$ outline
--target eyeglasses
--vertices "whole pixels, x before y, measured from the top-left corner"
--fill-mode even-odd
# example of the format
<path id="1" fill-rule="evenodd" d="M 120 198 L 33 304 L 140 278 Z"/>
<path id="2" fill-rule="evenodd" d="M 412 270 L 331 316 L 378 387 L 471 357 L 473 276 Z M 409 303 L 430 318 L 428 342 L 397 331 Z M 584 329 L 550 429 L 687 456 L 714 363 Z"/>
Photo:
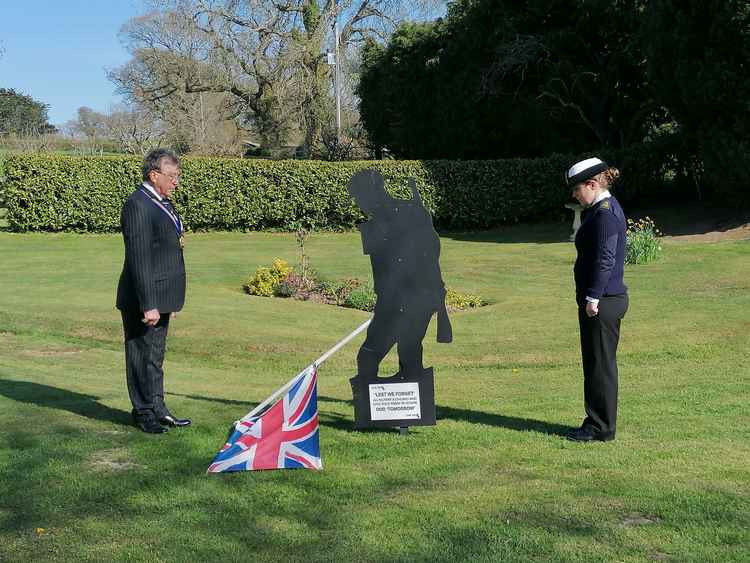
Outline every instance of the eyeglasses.
<path id="1" fill-rule="evenodd" d="M 162 172 L 159 170 L 155 170 L 157 173 L 165 176 L 170 179 L 173 183 L 179 183 L 181 177 L 180 174 L 172 175 L 166 174 Z"/>

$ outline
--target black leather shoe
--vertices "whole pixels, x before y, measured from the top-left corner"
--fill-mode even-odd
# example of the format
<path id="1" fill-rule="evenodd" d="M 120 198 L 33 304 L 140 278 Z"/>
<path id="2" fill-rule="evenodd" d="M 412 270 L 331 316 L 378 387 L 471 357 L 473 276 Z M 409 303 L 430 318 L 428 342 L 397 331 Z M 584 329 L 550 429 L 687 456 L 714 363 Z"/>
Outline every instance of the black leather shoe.
<path id="1" fill-rule="evenodd" d="M 159 423 L 164 426 L 183 427 L 189 426 L 191 423 L 191 419 L 179 419 L 170 414 L 164 416 L 159 418 Z"/>
<path id="2" fill-rule="evenodd" d="M 571 431 L 566 435 L 566 439 L 577 442 L 583 442 L 600 441 L 604 442 L 614 440 L 614 434 L 607 434 L 597 433 L 588 428 L 582 427 Z"/>
<path id="3" fill-rule="evenodd" d="M 159 434 L 167 432 L 169 428 L 166 428 L 159 424 L 157 420 L 153 417 L 139 418 L 133 415 L 134 424 L 144 432 L 148 433 Z"/>

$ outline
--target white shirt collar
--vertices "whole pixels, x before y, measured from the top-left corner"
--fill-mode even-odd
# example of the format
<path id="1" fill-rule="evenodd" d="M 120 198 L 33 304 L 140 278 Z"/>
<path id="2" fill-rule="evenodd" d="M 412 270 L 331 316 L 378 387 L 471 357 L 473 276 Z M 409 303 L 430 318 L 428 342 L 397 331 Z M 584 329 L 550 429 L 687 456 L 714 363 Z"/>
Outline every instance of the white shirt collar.
<path id="1" fill-rule="evenodd" d="M 605 199 L 611 197 L 611 192 L 610 194 L 609 190 L 604 190 L 598 195 L 592 203 L 591 206 L 593 206 Z"/>
<path id="2" fill-rule="evenodd" d="M 163 201 L 163 198 L 150 183 L 144 181 L 142 185 L 149 191 L 156 196 L 159 201 Z"/>

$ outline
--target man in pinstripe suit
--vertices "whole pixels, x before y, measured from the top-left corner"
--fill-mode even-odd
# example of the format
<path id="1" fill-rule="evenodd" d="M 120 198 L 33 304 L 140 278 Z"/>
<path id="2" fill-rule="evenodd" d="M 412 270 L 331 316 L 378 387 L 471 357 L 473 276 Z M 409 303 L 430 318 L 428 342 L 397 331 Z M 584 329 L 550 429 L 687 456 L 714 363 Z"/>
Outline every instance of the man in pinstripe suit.
<path id="1" fill-rule="evenodd" d="M 143 183 L 126 200 L 122 209 L 121 224 L 125 248 L 125 260 L 117 291 L 117 307 L 121 312 L 124 330 L 127 383 L 134 423 L 146 433 L 162 433 L 168 430 L 167 426 L 188 426 L 191 420 L 175 418 L 165 406 L 162 369 L 168 328 L 171 315 L 182 309 L 185 297 L 185 268 L 183 256 L 183 225 L 169 199 L 179 182 L 180 164 L 176 155 L 164 149 L 155 149 L 145 157 L 143 165 Z"/>

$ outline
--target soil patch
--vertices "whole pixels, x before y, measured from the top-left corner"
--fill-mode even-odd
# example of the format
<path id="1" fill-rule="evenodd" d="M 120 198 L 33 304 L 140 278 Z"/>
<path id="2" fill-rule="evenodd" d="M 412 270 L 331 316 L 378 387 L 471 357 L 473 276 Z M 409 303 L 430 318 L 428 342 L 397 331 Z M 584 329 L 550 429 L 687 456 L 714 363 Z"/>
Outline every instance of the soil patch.
<path id="1" fill-rule="evenodd" d="M 665 236 L 664 239 L 685 243 L 701 243 L 699 242 L 711 243 L 729 241 L 745 240 L 750 239 L 750 222 L 736 227 L 723 230 L 712 230 L 698 234 L 690 234 L 671 236 Z"/>
<path id="2" fill-rule="evenodd" d="M 648 517 L 641 514 L 633 513 L 624 518 L 621 525 L 628 527 L 633 527 L 647 525 L 657 523 L 658 519 L 652 517 Z"/>
<path id="3" fill-rule="evenodd" d="M 95 453 L 89 460 L 88 465 L 95 470 L 104 471 L 125 471 L 135 469 L 141 469 L 146 467 L 146 466 L 129 461 L 127 452 L 120 450 L 106 450 Z"/>

